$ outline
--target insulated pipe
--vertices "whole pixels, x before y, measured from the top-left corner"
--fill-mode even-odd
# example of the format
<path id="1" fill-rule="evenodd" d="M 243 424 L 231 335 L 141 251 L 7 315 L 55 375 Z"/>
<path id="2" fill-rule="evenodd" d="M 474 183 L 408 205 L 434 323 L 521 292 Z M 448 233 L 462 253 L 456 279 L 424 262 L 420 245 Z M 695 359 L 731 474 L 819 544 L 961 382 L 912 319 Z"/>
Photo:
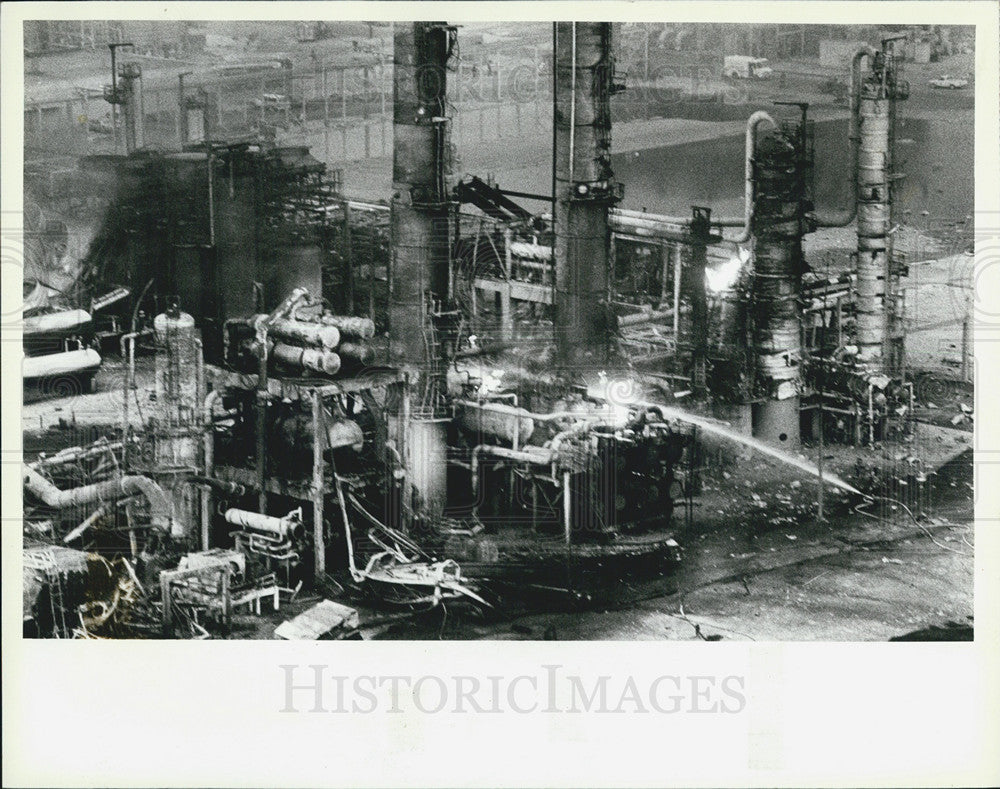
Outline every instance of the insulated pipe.
<path id="1" fill-rule="evenodd" d="M 836 219 L 816 216 L 816 224 L 820 227 L 843 227 L 849 225 L 856 218 L 858 210 L 859 182 L 858 174 L 859 164 L 860 136 L 860 63 L 862 58 L 866 56 L 873 60 L 875 56 L 875 50 L 868 45 L 863 45 L 854 52 L 851 62 L 849 93 L 850 114 L 849 133 L 849 140 L 852 154 L 851 165 L 852 202 L 850 210 L 845 217 Z"/>
<path id="2" fill-rule="evenodd" d="M 618 430 L 623 425 L 615 425 L 607 423 L 601 424 L 599 420 L 585 420 L 577 423 L 571 427 L 559 433 L 545 445 L 558 455 L 563 443 L 568 440 L 592 429 L 603 426 Z M 606 420 L 609 415 L 606 413 L 600 415 L 600 420 Z"/>
<path id="3" fill-rule="evenodd" d="M 48 506 L 59 510 L 137 495 L 143 495 L 149 502 L 153 526 L 169 533 L 173 524 L 170 504 L 164 491 L 152 480 L 147 477 L 135 475 L 117 477 L 109 480 L 66 490 L 60 490 L 52 483 L 43 477 L 31 466 L 25 466 L 23 479 L 25 487 Z"/>
<path id="4" fill-rule="evenodd" d="M 270 313 L 266 315 L 259 315 L 255 317 L 254 322 L 255 328 L 267 330 L 271 328 L 276 321 L 286 316 L 297 306 L 309 297 L 308 290 L 302 287 L 297 287 Z"/>
<path id="5" fill-rule="evenodd" d="M 202 415 L 203 439 L 203 462 L 204 478 L 211 479 L 214 473 L 214 405 L 221 396 L 222 390 L 214 389 L 205 396 Z M 211 542 L 210 513 L 212 509 L 212 487 L 202 488 L 201 497 L 202 514 L 201 512 L 202 550 L 209 550 Z"/>
<path id="6" fill-rule="evenodd" d="M 642 325 L 649 323 L 663 321 L 674 316 L 673 308 L 660 311 L 645 311 L 619 317 L 617 321 L 618 328 Z"/>
<path id="7" fill-rule="evenodd" d="M 33 468 L 38 469 L 73 462 L 77 462 L 108 453 L 112 453 L 122 450 L 124 442 L 109 442 L 102 440 L 94 444 L 86 447 L 75 447 L 62 450 L 54 455 L 40 458 L 31 464 Z"/>

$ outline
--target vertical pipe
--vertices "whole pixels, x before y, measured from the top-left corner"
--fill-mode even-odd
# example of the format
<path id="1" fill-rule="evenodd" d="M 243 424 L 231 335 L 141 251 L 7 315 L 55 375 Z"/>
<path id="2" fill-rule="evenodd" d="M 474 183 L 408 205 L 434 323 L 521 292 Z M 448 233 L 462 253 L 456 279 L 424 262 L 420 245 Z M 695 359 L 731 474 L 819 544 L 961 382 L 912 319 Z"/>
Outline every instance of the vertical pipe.
<path id="1" fill-rule="evenodd" d="M 116 54 L 117 44 L 113 43 L 109 45 L 111 56 L 112 88 L 112 94 L 113 100 L 111 109 L 113 136 L 113 145 L 114 153 L 118 154 L 118 132 L 117 109 L 117 83 Z"/>
<path id="2" fill-rule="evenodd" d="M 553 22 L 553 53 L 551 66 L 552 70 L 552 157 L 551 190 L 552 199 L 551 206 L 552 225 L 551 229 L 554 236 L 558 233 L 557 216 L 557 186 L 558 126 L 557 122 L 558 108 L 558 76 L 557 63 L 558 41 L 558 23 Z M 553 292 L 553 305 L 555 301 Z"/>
<path id="3" fill-rule="evenodd" d="M 256 434 L 255 438 L 256 454 L 256 478 L 258 489 L 258 511 L 266 514 L 267 506 L 266 475 L 266 440 L 265 436 L 266 424 L 266 411 L 269 398 L 267 387 L 267 344 L 266 339 L 260 343 L 259 359 L 258 386 L 255 393 L 256 419 Z"/>
<path id="4" fill-rule="evenodd" d="M 670 253 L 671 247 L 664 241 L 660 241 L 658 248 L 661 260 L 661 289 L 660 300 L 661 304 L 660 309 L 662 309 L 662 305 L 667 299 L 670 294 L 669 284 L 670 280 Z"/>
<path id="5" fill-rule="evenodd" d="M 314 563 L 315 577 L 318 579 L 324 575 L 326 568 L 324 522 L 324 477 L 323 446 L 326 434 L 322 399 L 319 392 L 314 390 L 312 394 L 313 462 L 312 474 L 313 532 Z"/>
<path id="6" fill-rule="evenodd" d="M 563 514 L 564 542 L 568 548 L 572 543 L 572 532 L 571 525 L 572 521 L 571 492 L 571 477 L 569 471 L 563 471 Z"/>
<path id="7" fill-rule="evenodd" d="M 675 343 L 679 343 L 680 319 L 680 307 L 682 264 L 681 246 L 677 243 L 671 247 L 673 255 L 673 327 Z M 665 251 L 668 248 L 664 246 Z"/>
<path id="8" fill-rule="evenodd" d="M 209 237 L 209 245 L 214 248 L 215 244 L 215 218 L 214 195 L 214 154 L 210 151 L 207 160 L 207 190 Z"/>
<path id="9" fill-rule="evenodd" d="M 354 290 L 354 263 L 351 224 L 351 211 L 349 202 L 345 200 L 343 205 L 344 215 L 344 249 L 347 301 L 347 315 L 353 315 L 355 307 Z"/>

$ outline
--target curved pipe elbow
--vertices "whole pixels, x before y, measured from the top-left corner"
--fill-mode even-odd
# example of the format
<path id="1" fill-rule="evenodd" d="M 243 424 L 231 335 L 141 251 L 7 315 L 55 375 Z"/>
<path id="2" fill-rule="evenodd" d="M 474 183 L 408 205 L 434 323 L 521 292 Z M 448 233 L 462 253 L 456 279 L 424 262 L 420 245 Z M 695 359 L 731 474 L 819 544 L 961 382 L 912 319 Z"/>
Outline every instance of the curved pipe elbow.
<path id="1" fill-rule="evenodd" d="M 743 228 L 739 236 L 733 240 L 738 243 L 746 242 L 750 238 L 752 230 L 753 204 L 754 200 L 753 163 L 756 147 L 759 126 L 765 122 L 776 128 L 777 124 L 769 113 L 761 109 L 751 114 L 747 121 L 745 137 L 745 203 Z"/>
<path id="2" fill-rule="evenodd" d="M 145 476 L 134 475 L 122 477 L 119 482 L 123 496 L 143 495 L 149 504 L 152 525 L 162 531 L 171 532 L 173 526 L 172 507 L 164 491 L 157 483 Z"/>
<path id="3" fill-rule="evenodd" d="M 860 66 L 862 58 L 874 59 L 876 52 L 870 45 L 862 45 L 856 49 L 851 59 L 849 94 L 850 115 L 848 133 L 851 150 L 851 167 L 852 207 L 844 216 L 834 218 L 826 217 L 817 217 L 816 222 L 819 227 L 837 228 L 849 225 L 856 219 L 857 213 L 859 152 L 860 142 Z"/>

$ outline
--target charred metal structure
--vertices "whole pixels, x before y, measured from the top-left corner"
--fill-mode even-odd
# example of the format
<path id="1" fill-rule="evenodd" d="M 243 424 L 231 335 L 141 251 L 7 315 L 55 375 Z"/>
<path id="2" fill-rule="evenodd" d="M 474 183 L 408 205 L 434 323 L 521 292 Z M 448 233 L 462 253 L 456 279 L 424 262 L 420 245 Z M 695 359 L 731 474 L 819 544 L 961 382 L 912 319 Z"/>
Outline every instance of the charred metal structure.
<path id="1" fill-rule="evenodd" d="M 892 120 L 895 100 L 906 96 L 890 46 L 857 55 L 852 91 L 855 204 L 842 226 L 858 219 L 857 275 L 820 280 L 804 261 L 802 238 L 817 226 L 813 203 L 814 132 L 805 110 L 779 123 L 762 110 L 751 114 L 745 131 L 744 215 L 721 219 L 701 205 L 682 218 L 619 209 L 622 188 L 611 169 L 611 97 L 617 92 L 610 23 L 555 23 L 553 30 L 553 194 L 541 196 L 509 191 L 473 174 L 455 182 L 448 81 L 457 56 L 457 27 L 441 22 L 415 22 L 394 29 L 392 194 L 382 203 L 347 199 L 337 178 L 303 146 L 278 146 L 263 139 L 211 140 L 203 98 L 179 92 L 179 140 L 200 140 L 168 153 L 143 149 L 140 70 L 124 66 L 107 99 L 124 113 L 127 155 L 83 158 L 75 179 L 93 199 L 102 194 L 109 208 L 86 258 L 91 309 L 44 314 L 35 320 L 36 340 L 56 341 L 52 356 L 81 351 L 94 312 L 102 311 L 97 336 L 119 335 L 126 367 L 120 435 L 33 462 L 25 478 L 32 528 L 48 541 L 75 544 L 86 533 L 100 549 L 129 560 L 113 569 L 129 611 L 139 610 L 139 579 L 161 596 L 145 610 L 156 634 L 200 635 L 207 620 L 228 628 L 235 608 L 294 597 L 302 583 L 357 592 L 385 604 L 429 609 L 448 599 L 489 606 L 488 581 L 510 582 L 575 597 L 583 568 L 649 558 L 658 573 L 680 557 L 675 527 L 693 521 L 709 440 L 743 444 L 855 494 L 858 489 L 786 452 L 823 436 L 830 412 L 850 418 L 853 443 L 875 443 L 908 390 L 884 374 L 903 360 L 891 245 Z M 79 555 L 42 553 L 32 558 L 35 581 L 51 590 L 34 600 L 39 631 L 67 636 L 75 630 L 59 615 L 58 589 L 88 572 Z M 95 610 L 81 621 L 82 633 L 114 634 L 146 627 L 125 616 Z M 551 197 L 552 214 L 534 214 L 515 201 Z M 155 379 L 150 393 L 136 383 L 145 357 Z M 39 355 L 38 370 L 66 361 Z"/>

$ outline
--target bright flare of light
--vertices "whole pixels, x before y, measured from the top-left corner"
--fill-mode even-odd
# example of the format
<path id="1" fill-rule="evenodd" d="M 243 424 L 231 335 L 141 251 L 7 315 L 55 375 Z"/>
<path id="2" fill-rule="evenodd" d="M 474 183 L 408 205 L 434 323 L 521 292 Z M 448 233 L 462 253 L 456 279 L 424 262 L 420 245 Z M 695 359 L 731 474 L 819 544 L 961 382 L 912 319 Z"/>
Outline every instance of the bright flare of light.
<path id="1" fill-rule="evenodd" d="M 480 396 L 484 396 L 492 392 L 499 390 L 503 385 L 502 378 L 504 371 L 500 369 L 490 372 L 483 369 L 479 392 Z"/>
<path id="2" fill-rule="evenodd" d="M 744 264 L 749 258 L 749 253 L 742 248 L 732 258 L 717 268 L 705 268 L 705 285 L 711 293 L 716 294 L 729 290 L 735 285 Z"/>

